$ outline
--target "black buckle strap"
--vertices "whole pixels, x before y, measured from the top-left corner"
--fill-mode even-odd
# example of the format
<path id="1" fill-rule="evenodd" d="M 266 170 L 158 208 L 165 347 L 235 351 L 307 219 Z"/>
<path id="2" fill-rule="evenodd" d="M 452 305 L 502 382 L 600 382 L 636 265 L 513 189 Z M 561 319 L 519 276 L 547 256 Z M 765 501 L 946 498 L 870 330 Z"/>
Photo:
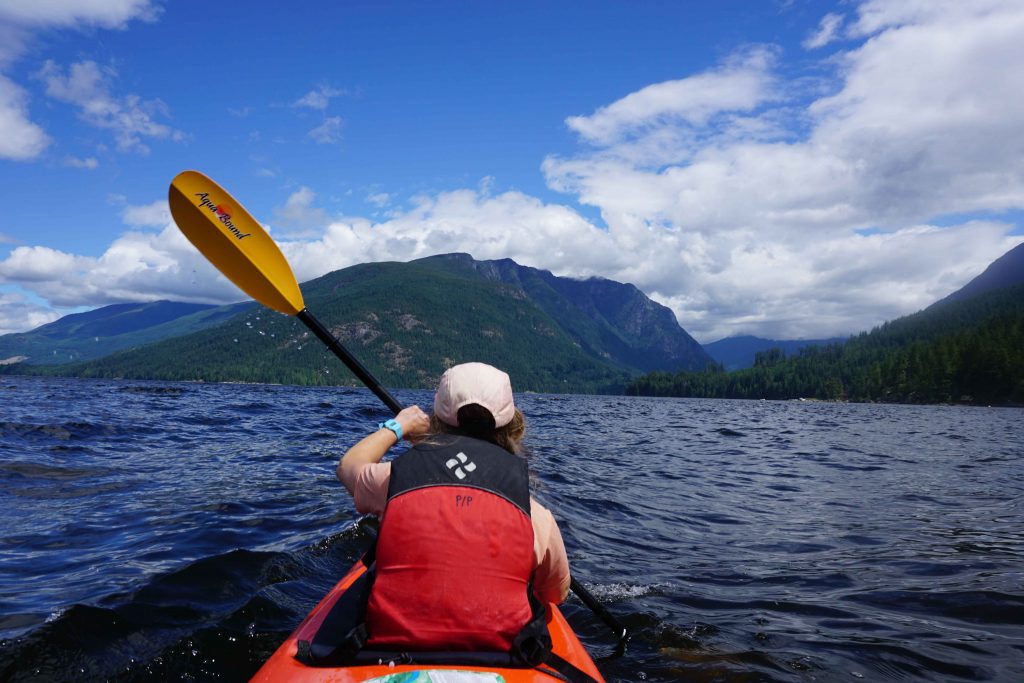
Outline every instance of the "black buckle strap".
<path id="1" fill-rule="evenodd" d="M 558 673 L 562 678 L 570 683 L 598 683 L 598 681 L 586 672 L 580 669 L 570 662 L 553 652 L 549 653 L 543 664 Z M 538 666 L 538 670 L 551 674 Z"/>
<path id="2" fill-rule="evenodd" d="M 313 637 L 310 641 L 299 640 L 296 658 L 305 664 L 312 666 L 331 666 L 340 665 L 350 661 L 367 643 L 366 614 L 366 605 L 375 574 L 371 571 L 367 571 L 356 580 L 334 605 Z"/>

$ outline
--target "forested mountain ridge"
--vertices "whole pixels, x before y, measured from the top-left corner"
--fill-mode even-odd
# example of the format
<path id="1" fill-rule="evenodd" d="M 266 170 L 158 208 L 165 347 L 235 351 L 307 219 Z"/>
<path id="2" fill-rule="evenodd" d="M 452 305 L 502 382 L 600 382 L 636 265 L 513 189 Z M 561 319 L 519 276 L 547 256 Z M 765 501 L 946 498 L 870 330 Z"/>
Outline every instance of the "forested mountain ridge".
<path id="1" fill-rule="evenodd" d="M 850 339 L 846 344 L 803 349 L 796 357 L 788 358 L 778 350 L 759 353 L 754 368 L 730 373 L 713 370 L 701 373 L 652 373 L 630 382 L 627 394 L 736 398 L 808 398 L 925 403 L 948 402 L 997 403 L 1024 403 L 1024 284 L 994 289 L 962 300 L 951 296 L 918 313 L 895 320 Z"/>
<path id="2" fill-rule="evenodd" d="M 620 392 L 628 378 L 651 367 L 674 368 L 688 341 L 700 348 L 678 324 L 669 309 L 635 299 L 644 295 L 631 286 L 609 281 L 582 281 L 567 284 L 549 273 L 519 266 L 512 261 L 479 262 L 463 254 L 400 263 L 390 262 L 358 265 L 322 276 L 301 286 L 306 304 L 387 387 L 432 387 L 445 367 L 467 360 L 483 360 L 508 370 L 518 390 Z M 355 378 L 296 320 L 256 306 L 218 326 L 88 362 L 36 371 L 86 376 L 219 381 L 274 382 L 296 384 L 357 384 Z M 585 295 L 586 284 L 606 291 L 635 293 L 600 306 L 592 301 L 602 294 Z M 645 330 L 655 329 L 655 346 L 647 345 Z M 705 367 L 702 350 L 689 367 Z M 561 290 L 577 293 L 575 300 L 561 294 Z M 23 367 L 6 369 L 9 373 L 27 370 Z M 492 277 L 499 269 L 505 276 Z"/>
<path id="3" fill-rule="evenodd" d="M 251 302 L 222 306 L 165 301 L 114 304 L 86 312 L 67 315 L 57 320 L 24 333 L 13 333 L 0 336 L 0 361 L 15 358 L 30 364 L 56 364 L 87 360 L 104 356 L 118 350 L 135 347 L 170 337 L 186 334 L 219 324 L 242 311 L 255 305 Z"/>
<path id="4" fill-rule="evenodd" d="M 773 349 L 779 349 L 787 356 L 794 355 L 804 348 L 811 346 L 826 346 L 844 343 L 847 338 L 841 337 L 813 340 L 775 340 L 762 338 L 749 335 L 729 337 L 703 345 L 704 350 L 727 371 L 745 369 L 754 365 L 756 354 Z"/>
<path id="5" fill-rule="evenodd" d="M 1024 284 L 1024 242 L 1012 249 L 989 265 L 983 272 L 960 289 L 932 306 L 938 306 L 949 301 L 965 300 L 987 292 L 1020 284 Z"/>
<path id="6" fill-rule="evenodd" d="M 424 258 L 419 262 L 457 270 L 468 268 L 488 279 L 506 283 L 520 288 L 549 315 L 555 319 L 589 353 L 604 357 L 625 367 L 647 371 L 656 369 L 681 368 L 696 370 L 706 367 L 714 361 L 693 338 L 680 326 L 671 310 L 651 300 L 633 285 L 596 277 L 581 279 L 558 277 L 547 271 L 520 265 L 510 259 L 476 261 L 467 254 L 456 253 Z"/>

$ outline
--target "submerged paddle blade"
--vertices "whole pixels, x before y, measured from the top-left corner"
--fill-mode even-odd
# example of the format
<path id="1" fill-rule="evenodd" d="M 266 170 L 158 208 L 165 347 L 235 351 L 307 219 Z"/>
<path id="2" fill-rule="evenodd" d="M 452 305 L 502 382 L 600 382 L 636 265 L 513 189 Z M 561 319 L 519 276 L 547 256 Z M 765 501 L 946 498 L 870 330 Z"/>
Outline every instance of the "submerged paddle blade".
<path id="1" fill-rule="evenodd" d="M 170 211 L 179 228 L 196 248 L 222 273 L 248 295 L 271 309 L 290 315 L 297 315 L 304 307 L 301 291 L 290 267 L 277 245 L 252 216 L 227 192 L 211 179 L 196 171 L 185 171 L 174 177 L 169 190 Z"/>

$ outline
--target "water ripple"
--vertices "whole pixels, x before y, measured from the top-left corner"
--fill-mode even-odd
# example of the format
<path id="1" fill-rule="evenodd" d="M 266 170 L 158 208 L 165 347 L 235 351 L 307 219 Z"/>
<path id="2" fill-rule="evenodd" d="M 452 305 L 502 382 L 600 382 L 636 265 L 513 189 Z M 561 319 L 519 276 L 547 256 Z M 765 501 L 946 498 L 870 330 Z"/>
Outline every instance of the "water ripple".
<path id="1" fill-rule="evenodd" d="M 530 465 L 536 493 L 559 519 L 576 576 L 636 634 L 625 657 L 601 663 L 608 681 L 1024 680 L 1024 648 L 1019 635 L 1024 605 L 1024 434 L 1021 411 L 972 408 L 524 395 L 516 399 L 528 418 Z M 355 389 L 98 381 L 5 377 L 0 447 L 0 680 L 245 680 L 355 559 L 367 542 L 353 523 L 357 515 L 332 473 L 340 453 L 388 414 L 367 391 Z M 615 643 L 606 626 L 572 598 L 564 611 L 592 652 L 607 653 Z M 400 391 L 400 401 L 430 407 L 432 392 Z"/>

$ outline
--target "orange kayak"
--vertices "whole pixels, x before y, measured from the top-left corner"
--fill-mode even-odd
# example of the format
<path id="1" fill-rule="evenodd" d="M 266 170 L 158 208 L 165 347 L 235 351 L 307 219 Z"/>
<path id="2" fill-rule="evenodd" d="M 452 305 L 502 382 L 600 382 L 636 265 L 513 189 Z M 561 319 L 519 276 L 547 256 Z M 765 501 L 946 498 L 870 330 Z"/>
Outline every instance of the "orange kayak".
<path id="1" fill-rule="evenodd" d="M 410 664 L 390 662 L 336 666 L 308 666 L 296 658 L 302 640 L 306 643 L 312 640 L 337 602 L 368 569 L 360 560 L 335 586 L 266 662 L 251 680 L 255 682 L 304 681 L 328 681 L 336 683 L 350 683 L 368 681 L 376 683 L 424 683 L 434 682 L 453 683 L 550 683 L 563 678 L 555 672 L 548 673 L 545 665 L 535 668 L 496 667 L 452 664 Z M 546 620 L 555 655 L 598 683 L 605 683 L 595 664 L 555 604 L 548 604 Z"/>

